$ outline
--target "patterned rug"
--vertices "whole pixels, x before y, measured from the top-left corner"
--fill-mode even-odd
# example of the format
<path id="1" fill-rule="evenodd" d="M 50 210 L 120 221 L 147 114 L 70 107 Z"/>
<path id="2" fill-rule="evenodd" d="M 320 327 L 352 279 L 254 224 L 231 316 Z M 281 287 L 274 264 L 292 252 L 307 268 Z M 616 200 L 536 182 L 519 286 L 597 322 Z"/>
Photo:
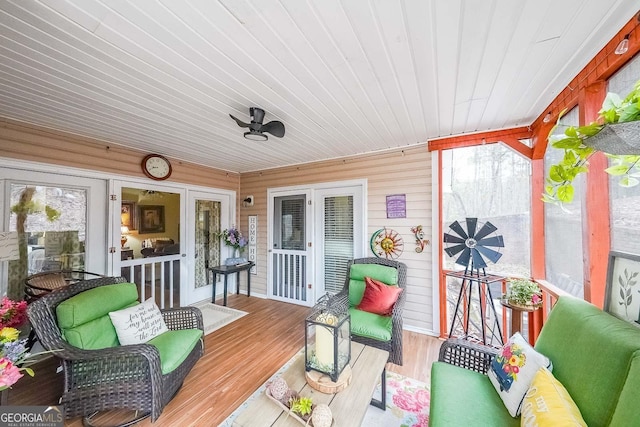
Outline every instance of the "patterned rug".
<path id="1" fill-rule="evenodd" d="M 247 314 L 246 312 L 219 305 L 216 305 L 206 301 L 202 301 L 193 305 L 201 310 L 203 317 L 205 335 L 206 335 L 231 323 Z"/>
<path id="2" fill-rule="evenodd" d="M 387 371 L 386 405 L 387 411 L 369 405 L 361 427 L 428 427 L 430 394 L 428 384 L 391 372 Z M 227 418 L 218 427 L 231 427 L 235 418 L 247 407 L 249 403 L 265 390 L 266 384 L 282 374 L 296 358 L 302 356 L 303 352 L 299 352 L 266 382 L 260 387 Z M 373 398 L 380 399 L 381 394 L 381 387 L 379 383 L 374 392 Z"/>

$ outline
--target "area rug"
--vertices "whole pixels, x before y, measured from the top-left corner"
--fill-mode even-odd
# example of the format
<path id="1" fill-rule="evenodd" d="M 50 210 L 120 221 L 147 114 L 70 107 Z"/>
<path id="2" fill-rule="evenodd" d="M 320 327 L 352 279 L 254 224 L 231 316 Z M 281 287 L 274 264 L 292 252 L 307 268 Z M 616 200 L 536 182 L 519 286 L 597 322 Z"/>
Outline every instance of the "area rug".
<path id="1" fill-rule="evenodd" d="M 386 406 L 386 411 L 369 405 L 361 427 L 428 427 L 430 397 L 428 385 L 420 381 L 387 371 Z M 297 357 L 301 357 L 304 352 L 300 351 L 289 360 L 285 365 L 260 387 L 227 418 L 218 427 L 231 427 L 235 418 L 248 406 L 251 401 L 265 391 L 266 384 L 282 374 L 293 362 Z M 373 398 L 380 399 L 381 394 L 381 387 L 379 383 L 374 392 Z"/>
<path id="2" fill-rule="evenodd" d="M 246 312 L 234 309 L 224 306 L 216 305 L 206 301 L 200 302 L 193 305 L 201 310 L 203 316 L 204 330 L 206 335 L 231 323 L 247 314 Z"/>

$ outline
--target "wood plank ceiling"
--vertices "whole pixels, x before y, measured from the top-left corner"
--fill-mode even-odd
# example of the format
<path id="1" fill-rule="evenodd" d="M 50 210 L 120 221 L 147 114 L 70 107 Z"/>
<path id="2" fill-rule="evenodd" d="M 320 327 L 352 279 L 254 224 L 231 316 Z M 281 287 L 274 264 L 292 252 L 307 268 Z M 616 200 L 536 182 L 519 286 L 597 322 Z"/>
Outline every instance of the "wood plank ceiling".
<path id="1" fill-rule="evenodd" d="M 627 0 L 319 0 L 0 0 L 0 116 L 230 171 L 246 172 L 419 144 L 433 138 L 530 124 L 591 58 L 638 12 L 638 2 Z M 265 121 L 280 120 L 286 125 L 286 136 L 262 142 L 248 141 L 229 114 L 247 122 L 251 105 L 266 109 Z"/>

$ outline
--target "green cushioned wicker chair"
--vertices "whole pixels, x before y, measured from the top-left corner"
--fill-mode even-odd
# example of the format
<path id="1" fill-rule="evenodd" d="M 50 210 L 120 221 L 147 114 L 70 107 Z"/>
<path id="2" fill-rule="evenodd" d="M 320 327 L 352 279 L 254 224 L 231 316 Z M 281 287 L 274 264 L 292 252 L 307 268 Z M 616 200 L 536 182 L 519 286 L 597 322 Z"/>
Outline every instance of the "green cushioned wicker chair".
<path id="1" fill-rule="evenodd" d="M 349 310 L 351 317 L 351 340 L 385 350 L 389 352 L 389 361 L 397 365 L 402 365 L 403 361 L 402 342 L 403 325 L 402 314 L 406 298 L 406 284 L 407 268 L 404 263 L 383 258 L 370 257 L 351 260 L 348 264 L 346 281 L 343 290 L 333 298 L 349 299 Z M 382 316 L 362 311 L 354 308 L 359 304 L 364 292 L 366 276 L 382 282 L 388 285 L 396 285 L 403 289 L 393 307 L 392 316 Z"/>
<path id="2" fill-rule="evenodd" d="M 203 319 L 199 309 L 192 307 L 161 310 L 165 322 L 169 330 L 144 344 L 120 345 L 108 313 L 139 304 L 136 284 L 126 283 L 123 277 L 105 277 L 82 281 L 43 296 L 28 306 L 28 316 L 44 349 L 54 351 L 54 355 L 61 359 L 64 373 L 64 389 L 61 401 L 67 418 L 80 416 L 89 417 L 97 412 L 112 409 L 131 409 L 156 421 L 165 406 L 175 394 L 194 365 L 203 354 Z"/>

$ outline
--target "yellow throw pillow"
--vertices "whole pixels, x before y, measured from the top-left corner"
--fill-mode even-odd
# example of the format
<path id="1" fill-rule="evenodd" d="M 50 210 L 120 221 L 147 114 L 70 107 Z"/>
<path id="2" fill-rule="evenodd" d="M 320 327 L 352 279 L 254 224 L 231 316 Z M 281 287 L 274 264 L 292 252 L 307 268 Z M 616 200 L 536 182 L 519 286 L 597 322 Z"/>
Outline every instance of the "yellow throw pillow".
<path id="1" fill-rule="evenodd" d="M 521 413 L 521 426 L 531 427 L 534 426 L 542 427 L 547 426 L 580 426 L 587 427 L 578 408 L 565 388 L 553 375 L 550 371 L 544 368 L 540 368 L 535 375 L 530 387 L 525 396 Z"/>

